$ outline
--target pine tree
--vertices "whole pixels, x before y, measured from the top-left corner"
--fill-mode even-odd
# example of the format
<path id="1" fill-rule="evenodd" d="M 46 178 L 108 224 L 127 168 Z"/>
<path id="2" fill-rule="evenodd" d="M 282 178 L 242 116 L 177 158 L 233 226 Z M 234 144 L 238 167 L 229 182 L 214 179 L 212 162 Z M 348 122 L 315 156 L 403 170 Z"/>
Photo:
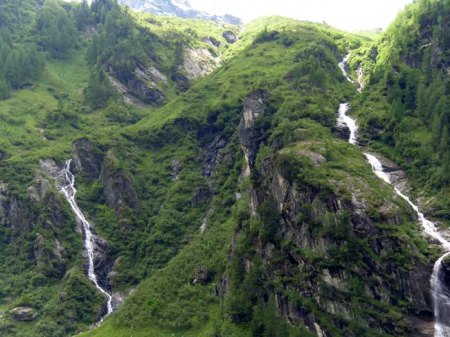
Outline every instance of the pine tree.
<path id="1" fill-rule="evenodd" d="M 57 58 L 63 58 L 67 57 L 71 49 L 75 43 L 76 30 L 72 21 L 65 10 L 58 3 L 48 2 L 41 11 L 37 20 L 36 29 L 39 34 L 39 43 L 45 50 L 49 52 L 52 57 Z"/>
<path id="2" fill-rule="evenodd" d="M 83 0 L 79 6 L 75 7 L 73 16 L 74 16 L 75 23 L 76 27 L 79 31 L 82 31 L 87 25 L 91 24 L 91 16 L 89 6 L 86 0 Z"/>
<path id="3" fill-rule="evenodd" d="M 0 77 L 0 99 L 4 99 L 9 97 L 9 95 L 10 89 L 8 84 L 4 77 L 1 74 Z"/>

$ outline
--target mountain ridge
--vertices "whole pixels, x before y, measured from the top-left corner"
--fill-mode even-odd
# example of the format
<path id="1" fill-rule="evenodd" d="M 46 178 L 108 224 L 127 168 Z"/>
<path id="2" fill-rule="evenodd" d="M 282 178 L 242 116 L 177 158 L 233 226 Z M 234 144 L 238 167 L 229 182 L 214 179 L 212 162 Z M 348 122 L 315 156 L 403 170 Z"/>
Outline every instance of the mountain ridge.
<path id="1" fill-rule="evenodd" d="M 120 3 L 136 10 L 148 12 L 152 14 L 167 16 L 174 16 L 191 19 L 199 19 L 217 21 L 215 22 L 237 25 L 242 25 L 242 20 L 234 16 L 227 14 L 222 16 L 218 15 L 213 15 L 193 8 L 187 0 L 143 0 L 119 0 Z"/>
<path id="2" fill-rule="evenodd" d="M 423 235 L 416 213 L 408 203 L 375 175 L 359 147 L 348 143 L 348 129 L 338 122 L 338 106 L 348 101 L 360 125 L 358 141 L 371 153 L 380 153 L 387 158 L 379 161 L 405 185 L 414 201 L 419 196 L 427 217 L 448 226 L 445 131 L 448 82 L 445 71 L 448 48 L 446 35 L 431 26 L 447 28 L 449 9 L 444 0 L 422 0 L 409 7 L 376 42 L 320 24 L 278 17 L 261 18 L 248 24 L 243 31 L 236 25 L 153 15 L 126 9 L 113 0 L 96 0 L 90 5 L 47 0 L 37 9 L 34 0 L 1 1 L 0 57 L 8 61 L 0 65 L 0 250 L 0 330 L 3 337 L 66 336 L 83 332 L 82 336 L 197 336 L 269 337 L 432 336 L 433 310 L 429 283 L 434 264 L 443 249 Z M 91 225 L 94 236 L 93 268 L 103 288 L 112 293 L 114 310 L 100 327 L 88 329 L 106 313 L 107 300 L 89 279 L 83 230 L 76 220 L 57 183 L 65 164 L 71 158 L 77 193 L 77 205 Z M 362 82 L 360 94 L 346 78 L 338 65 L 347 53 L 349 77 Z M 449 280 L 448 260 L 443 260 L 442 279 Z M 432 123 L 428 125 L 422 114 L 427 105 Z M 34 66 L 35 72 L 22 71 Z"/>

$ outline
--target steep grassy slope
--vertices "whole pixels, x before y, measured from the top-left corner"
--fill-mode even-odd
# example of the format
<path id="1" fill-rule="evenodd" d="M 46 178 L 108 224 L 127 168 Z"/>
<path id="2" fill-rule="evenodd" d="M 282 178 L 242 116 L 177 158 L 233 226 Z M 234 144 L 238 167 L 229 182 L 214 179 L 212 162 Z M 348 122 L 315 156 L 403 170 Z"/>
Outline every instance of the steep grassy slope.
<path id="1" fill-rule="evenodd" d="M 121 126 L 137 121 L 150 111 L 123 104 L 120 98 L 109 86 L 110 99 L 104 109 L 95 109 L 86 93 L 94 69 L 90 69 L 85 59 L 92 44 L 90 35 L 96 26 L 91 13 L 80 13 L 80 7 L 54 1 L 42 2 L 37 8 L 34 2 L 7 2 L 2 2 L 2 23 L 1 36 L 11 45 L 32 44 L 46 60 L 44 69 L 31 82 L 26 77 L 27 85 L 16 88 L 8 87 L 8 98 L 0 101 L 1 129 L 1 155 L 0 172 L 2 184 L 1 193 L 1 251 L 2 283 L 0 328 L 3 336 L 41 336 L 45 335 L 64 336 L 92 324 L 99 316 L 102 310 L 103 300 L 83 273 L 82 240 L 73 217 L 47 172 L 40 168 L 40 160 L 53 159 L 60 165 L 71 156 L 73 141 L 89 134 L 99 143 L 113 144 L 120 141 L 124 149 L 129 144 L 118 134 Z M 135 223 L 139 230 L 125 242 L 122 237 L 123 228 L 111 226 L 111 222 L 119 225 L 119 218 L 105 204 L 105 199 L 95 200 L 95 204 L 99 204 L 99 217 L 94 205 L 92 212 L 95 219 L 99 219 L 98 231 L 103 235 L 103 228 L 111 233 L 111 250 L 116 256 L 125 251 L 130 253 L 129 261 L 134 261 L 118 277 L 116 290 L 135 283 L 146 275 L 148 268 L 143 260 L 144 250 L 136 260 L 132 252 L 139 247 L 145 227 Z M 44 17 L 44 10 L 50 11 L 46 15 L 57 13 L 67 21 L 69 26 L 80 28 L 73 32 L 74 43 L 58 50 L 64 54 L 53 55 L 50 50 L 55 46 L 41 44 L 41 40 L 46 34 L 36 34 L 37 17 Z M 166 44 L 176 45 L 172 41 L 180 36 L 194 46 L 205 46 L 201 28 L 213 26 L 201 23 L 192 23 L 190 33 L 180 33 L 174 36 L 164 36 Z M 38 318 L 31 322 L 18 322 L 12 319 L 9 310 L 19 306 L 32 307 Z M 80 187 L 80 203 L 88 209 L 94 204 L 88 198 L 99 189 L 89 183 Z M 160 252 L 161 262 L 154 259 L 152 265 L 163 266 L 175 253 L 177 249 L 170 247 Z M 171 70 L 166 55 L 175 55 L 175 49 L 157 45 L 161 52 L 160 59 L 166 60 L 169 75 Z M 148 215 L 156 213 L 152 205 L 146 205 L 142 210 L 143 223 Z M 145 170 L 160 158 L 147 156 L 146 161 L 138 170 Z M 119 226 L 125 226 L 127 214 L 121 214 Z M 59 37 L 59 32 L 52 32 L 50 23 L 48 35 Z M 140 157 L 143 151 L 137 149 L 133 156 Z M 175 88 L 169 96 L 177 94 Z M 171 176 L 166 174 L 167 180 L 171 182 Z M 124 20 L 129 20 L 123 10 Z M 222 38 L 220 29 L 217 38 Z M 144 193 L 151 193 L 151 188 Z M 182 237 L 175 240 L 184 241 Z"/>
<path id="2" fill-rule="evenodd" d="M 368 85 L 361 98 L 355 102 L 365 139 L 373 147 L 396 160 L 409 174 L 413 183 L 415 195 L 423 198 L 424 206 L 429 213 L 448 221 L 450 168 L 448 131 L 450 121 L 449 116 L 449 41 L 450 9 L 448 1 L 419 1 L 406 8 L 378 42 L 373 46 L 355 53 L 353 60 L 354 68 L 362 61 Z"/>
<path id="3" fill-rule="evenodd" d="M 358 149 L 336 138 L 330 132 L 335 123 L 338 103 L 353 95 L 353 90 L 336 65 L 348 49 L 359 47 L 361 40 L 319 25 L 296 22 L 279 18 L 266 18 L 251 24 L 234 47 L 237 54 L 211 75 L 195 84 L 190 90 L 163 108 L 153 112 L 134 125 L 125 129 L 123 135 L 137 146 L 146 148 L 157 157 L 164 153 L 164 168 L 174 171 L 173 162 L 182 163 L 176 197 L 194 205 L 195 196 L 203 185 L 193 185 L 184 174 L 204 174 L 212 192 L 212 199 L 203 210 L 204 220 L 200 217 L 190 226 L 188 243 L 163 269 L 149 273 L 150 277 L 139 285 L 120 310 L 87 336 L 258 336 L 306 336 L 324 331 L 333 336 L 352 334 L 360 336 L 404 335 L 412 333 L 405 316 L 430 313 L 427 291 L 430 254 L 408 207 L 373 175 Z M 154 223 L 149 222 L 150 237 L 165 236 L 175 228 L 172 219 L 180 209 L 169 203 L 171 211 L 166 214 L 166 199 Z M 407 278 L 422 286 L 401 288 L 398 283 Z M 153 260 L 158 240 L 149 246 L 148 259 Z M 162 172 L 162 168 L 154 160 L 148 170 Z M 251 127 L 245 128 L 249 115 L 256 116 Z M 192 206 L 181 211 L 190 214 L 196 209 Z"/>

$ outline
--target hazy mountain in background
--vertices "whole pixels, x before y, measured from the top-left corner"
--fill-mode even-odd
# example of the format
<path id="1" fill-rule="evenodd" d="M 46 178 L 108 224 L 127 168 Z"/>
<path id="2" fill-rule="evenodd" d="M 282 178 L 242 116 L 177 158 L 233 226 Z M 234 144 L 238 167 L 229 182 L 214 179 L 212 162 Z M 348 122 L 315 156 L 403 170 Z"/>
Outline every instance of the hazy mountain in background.
<path id="1" fill-rule="evenodd" d="M 136 10 L 143 11 L 158 15 L 169 16 L 175 16 L 183 18 L 212 20 L 221 23 L 235 24 L 238 25 L 242 24 L 242 20 L 239 18 L 228 14 L 223 16 L 213 15 L 209 13 L 192 8 L 191 4 L 186 0 L 119 0 L 120 3 Z"/>

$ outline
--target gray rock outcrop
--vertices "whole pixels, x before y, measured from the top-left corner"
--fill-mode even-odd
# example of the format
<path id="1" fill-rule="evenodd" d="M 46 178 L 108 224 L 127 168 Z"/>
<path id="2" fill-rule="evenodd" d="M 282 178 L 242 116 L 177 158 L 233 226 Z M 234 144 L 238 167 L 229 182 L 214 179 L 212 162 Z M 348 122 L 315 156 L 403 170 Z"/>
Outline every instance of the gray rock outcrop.
<path id="1" fill-rule="evenodd" d="M 100 175 L 100 180 L 102 184 L 107 205 L 119 213 L 127 207 L 134 209 L 138 209 L 138 198 L 133 187 L 123 171 L 117 167 L 118 160 L 110 149 L 106 155 L 102 167 Z"/>
<path id="2" fill-rule="evenodd" d="M 95 179 L 99 177 L 103 156 L 100 150 L 87 138 L 80 138 L 74 142 L 73 146 L 72 157 L 72 168 L 74 173 L 82 174 L 91 179 Z"/>
<path id="3" fill-rule="evenodd" d="M 233 44 L 237 42 L 238 40 L 238 39 L 235 33 L 231 31 L 224 31 L 222 35 L 228 43 Z"/>
<path id="4" fill-rule="evenodd" d="M 10 311 L 11 318 L 17 321 L 29 322 L 34 320 L 37 318 L 37 314 L 33 308 L 29 307 L 16 307 Z"/>

